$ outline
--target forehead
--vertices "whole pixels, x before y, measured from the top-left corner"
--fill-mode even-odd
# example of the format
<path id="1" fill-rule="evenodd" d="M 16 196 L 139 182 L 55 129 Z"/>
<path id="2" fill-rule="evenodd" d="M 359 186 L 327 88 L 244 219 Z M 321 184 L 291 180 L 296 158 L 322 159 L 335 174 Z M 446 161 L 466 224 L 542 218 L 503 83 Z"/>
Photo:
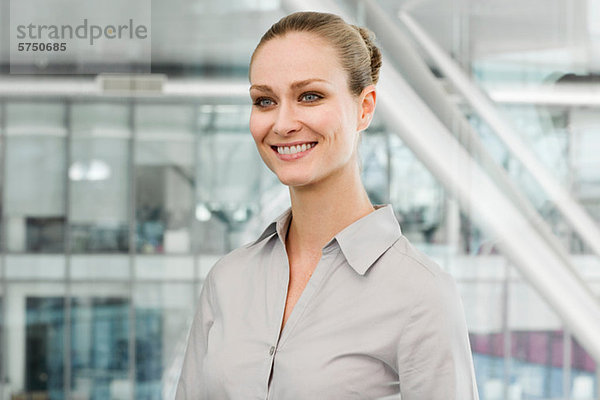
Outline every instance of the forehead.
<path id="1" fill-rule="evenodd" d="M 270 85 L 318 78 L 327 80 L 333 83 L 346 83 L 346 74 L 340 64 L 338 54 L 334 47 L 325 40 L 311 33 L 301 32 L 290 32 L 281 37 L 274 38 L 265 43 L 257 50 L 250 68 L 250 80 L 252 84 L 265 84 Z"/>

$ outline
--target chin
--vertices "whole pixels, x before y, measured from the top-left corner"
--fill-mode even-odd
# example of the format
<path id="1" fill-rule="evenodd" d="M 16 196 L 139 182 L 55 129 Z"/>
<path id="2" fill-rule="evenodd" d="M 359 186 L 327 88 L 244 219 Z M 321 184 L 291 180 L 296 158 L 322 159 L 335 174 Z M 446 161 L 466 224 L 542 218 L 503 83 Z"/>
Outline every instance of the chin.
<path id="1" fill-rule="evenodd" d="M 301 175 L 293 175 L 285 174 L 287 175 L 278 174 L 278 178 L 282 184 L 290 187 L 301 186 L 305 186 L 311 183 L 312 181 L 309 176 Z"/>

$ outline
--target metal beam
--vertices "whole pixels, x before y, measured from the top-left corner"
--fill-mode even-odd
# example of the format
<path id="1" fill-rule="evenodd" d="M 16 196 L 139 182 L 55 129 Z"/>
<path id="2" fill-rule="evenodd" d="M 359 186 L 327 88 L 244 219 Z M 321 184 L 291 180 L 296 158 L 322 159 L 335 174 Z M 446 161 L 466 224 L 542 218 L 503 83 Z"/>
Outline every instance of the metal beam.
<path id="1" fill-rule="evenodd" d="M 58 97 L 69 98 L 73 97 L 80 98 L 96 98 L 100 99 L 116 97 L 120 99 L 127 98 L 156 98 L 160 99 L 171 98 L 211 98 L 240 99 L 249 100 L 249 83 L 244 79 L 234 80 L 196 79 L 177 79 L 165 80 L 162 86 L 162 91 L 148 94 L 143 91 L 124 91 L 119 93 L 103 91 L 98 81 L 90 78 L 37 78 L 9 77 L 0 79 L 0 98 L 54 98 Z"/>
<path id="2" fill-rule="evenodd" d="M 595 253 L 600 256 L 600 228 L 581 205 L 557 182 L 525 144 L 518 133 L 503 116 L 486 94 L 478 88 L 462 70 L 458 64 L 440 48 L 422 28 L 406 12 L 401 12 L 399 18 L 426 52 L 434 61 L 444 74 L 469 102 L 482 118 L 496 133 L 500 139 L 504 142 L 511 152 L 532 175 L 581 238 L 590 248 Z"/>

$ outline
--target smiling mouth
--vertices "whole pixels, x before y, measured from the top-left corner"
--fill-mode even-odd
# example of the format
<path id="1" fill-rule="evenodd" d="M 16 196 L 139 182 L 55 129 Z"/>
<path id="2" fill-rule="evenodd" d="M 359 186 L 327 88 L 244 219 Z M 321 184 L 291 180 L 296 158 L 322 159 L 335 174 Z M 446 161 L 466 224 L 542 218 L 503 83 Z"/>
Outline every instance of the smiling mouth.
<path id="1" fill-rule="evenodd" d="M 280 154 L 294 154 L 298 153 L 303 152 L 317 145 L 317 142 L 308 142 L 310 143 L 305 143 L 301 145 L 289 146 L 271 146 L 272 149 Z"/>

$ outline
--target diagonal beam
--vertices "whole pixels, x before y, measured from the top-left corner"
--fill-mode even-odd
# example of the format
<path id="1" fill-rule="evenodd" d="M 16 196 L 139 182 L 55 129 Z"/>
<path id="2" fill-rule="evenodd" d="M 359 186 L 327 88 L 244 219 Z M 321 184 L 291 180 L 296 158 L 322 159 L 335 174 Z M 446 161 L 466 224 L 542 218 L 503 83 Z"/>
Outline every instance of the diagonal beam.
<path id="1" fill-rule="evenodd" d="M 460 67 L 415 21 L 407 12 L 401 12 L 399 18 L 416 40 L 437 65 L 444 74 L 468 101 L 471 105 L 506 145 L 512 153 L 533 176 L 581 238 L 595 254 L 600 256 L 600 229 L 596 223 L 579 203 L 552 176 L 520 138 L 520 136 L 485 93 L 474 84 Z"/>

